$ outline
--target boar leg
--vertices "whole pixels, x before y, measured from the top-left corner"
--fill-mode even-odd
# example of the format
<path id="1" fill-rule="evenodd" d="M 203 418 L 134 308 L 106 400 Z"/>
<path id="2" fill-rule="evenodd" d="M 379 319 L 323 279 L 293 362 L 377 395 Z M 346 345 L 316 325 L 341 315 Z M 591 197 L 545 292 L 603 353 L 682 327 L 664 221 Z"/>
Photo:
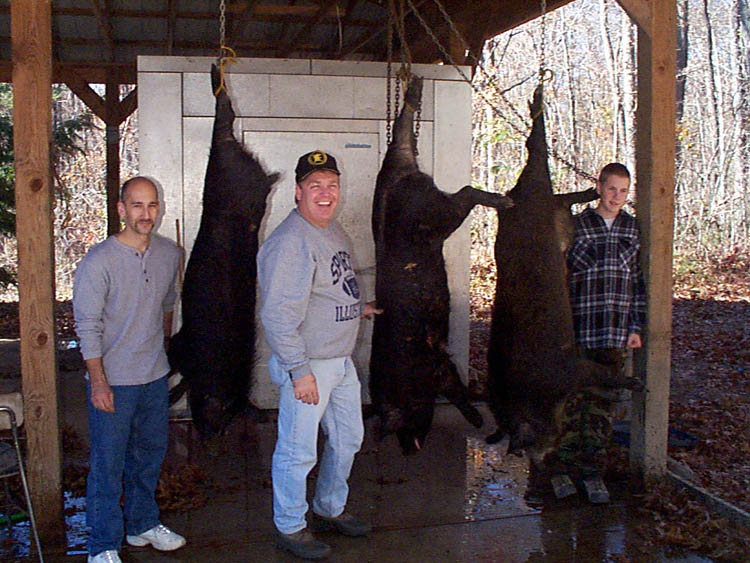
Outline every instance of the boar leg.
<path id="1" fill-rule="evenodd" d="M 617 366 L 606 366 L 584 358 L 575 358 L 575 365 L 574 369 L 571 373 L 575 374 L 575 379 L 571 382 L 574 389 L 596 386 L 615 388 L 623 388 L 638 391 L 643 390 L 643 383 L 635 377 L 627 377 L 621 374 Z"/>
<path id="2" fill-rule="evenodd" d="M 457 369 L 447 353 L 441 352 L 437 352 L 441 357 L 437 359 L 442 363 L 439 392 L 459 410 L 469 423 L 479 429 L 483 424 L 483 417 L 475 407 L 470 402 L 467 389 L 461 381 Z"/>
<path id="3" fill-rule="evenodd" d="M 594 188 L 578 192 L 562 194 L 557 194 L 554 196 L 557 202 L 569 209 L 571 205 L 579 203 L 585 203 L 597 199 L 599 195 Z"/>
<path id="4" fill-rule="evenodd" d="M 505 209 L 513 206 L 513 202 L 509 197 L 476 189 L 470 186 L 464 186 L 460 191 L 448 195 L 448 205 L 444 205 L 437 208 L 431 213 L 420 220 L 431 226 L 445 238 L 458 229 L 471 211 L 477 205 L 482 205 L 499 209 Z"/>

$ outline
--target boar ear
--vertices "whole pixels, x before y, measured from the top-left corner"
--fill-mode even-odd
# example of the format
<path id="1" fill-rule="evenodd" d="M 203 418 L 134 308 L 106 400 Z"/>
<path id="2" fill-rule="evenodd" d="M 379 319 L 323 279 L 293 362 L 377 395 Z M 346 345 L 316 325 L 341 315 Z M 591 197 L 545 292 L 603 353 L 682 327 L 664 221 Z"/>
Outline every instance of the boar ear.
<path id="1" fill-rule="evenodd" d="M 220 84 L 220 74 L 218 69 L 216 65 L 212 63 L 211 68 L 211 76 L 212 90 L 215 94 Z"/>

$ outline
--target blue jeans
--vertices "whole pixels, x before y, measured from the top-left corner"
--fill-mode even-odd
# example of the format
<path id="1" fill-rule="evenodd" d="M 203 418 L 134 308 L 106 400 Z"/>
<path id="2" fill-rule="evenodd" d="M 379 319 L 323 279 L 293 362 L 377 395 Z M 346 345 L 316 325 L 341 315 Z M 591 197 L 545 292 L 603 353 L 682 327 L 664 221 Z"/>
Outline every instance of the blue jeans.
<path id="1" fill-rule="evenodd" d="M 107 413 L 92 406 L 90 384 L 87 384 L 90 436 L 90 470 L 87 483 L 87 523 L 91 530 L 88 543 L 89 554 L 93 556 L 103 551 L 120 549 L 125 523 L 128 535 L 137 535 L 159 524 L 159 512 L 154 495 L 168 442 L 168 385 L 166 376 L 143 385 L 113 386 L 115 413 Z M 124 521 L 120 502 L 124 490 Z"/>
<path id="2" fill-rule="evenodd" d="M 317 461 L 318 426 L 321 425 L 327 437 L 319 468 L 313 505 L 314 512 L 325 517 L 338 517 L 345 508 L 349 490 L 347 482 L 355 455 L 359 451 L 364 435 L 361 406 L 360 385 L 354 365 L 350 357 L 309 361 L 316 380 L 320 402 L 316 405 L 306 404 L 294 398 L 293 385 L 288 372 L 282 370 L 276 357 L 272 355 L 269 361 L 269 371 L 272 380 L 280 389 L 277 441 L 272 462 L 274 524 L 281 533 L 290 534 L 306 527 L 305 515 L 308 509 L 306 498 L 306 477 Z"/>

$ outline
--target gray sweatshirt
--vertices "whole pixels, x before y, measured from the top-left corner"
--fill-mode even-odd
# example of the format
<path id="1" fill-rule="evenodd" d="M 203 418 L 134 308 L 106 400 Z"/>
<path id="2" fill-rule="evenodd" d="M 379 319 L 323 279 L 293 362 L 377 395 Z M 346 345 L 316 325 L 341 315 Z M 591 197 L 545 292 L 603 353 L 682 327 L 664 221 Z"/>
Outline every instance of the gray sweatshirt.
<path id="1" fill-rule="evenodd" d="M 311 373 L 309 360 L 350 356 L 353 352 L 359 326 L 361 309 L 359 288 L 352 264 L 352 248 L 351 241 L 337 222 L 331 221 L 326 229 L 315 226 L 302 217 L 296 207 L 262 244 L 258 256 L 258 278 L 261 298 L 260 317 L 268 344 L 284 370 L 289 371 L 295 379 Z"/>
<path id="2" fill-rule="evenodd" d="M 175 285 L 180 251 L 174 242 L 154 234 L 145 253 L 126 245 L 113 236 L 91 248 L 78 266 L 75 275 L 73 302 L 76 331 L 79 337 L 83 359 L 102 358 L 105 375 L 110 385 L 132 385 L 149 383 L 167 374 L 169 367 L 164 347 L 163 315 L 173 310 L 176 297 Z"/>

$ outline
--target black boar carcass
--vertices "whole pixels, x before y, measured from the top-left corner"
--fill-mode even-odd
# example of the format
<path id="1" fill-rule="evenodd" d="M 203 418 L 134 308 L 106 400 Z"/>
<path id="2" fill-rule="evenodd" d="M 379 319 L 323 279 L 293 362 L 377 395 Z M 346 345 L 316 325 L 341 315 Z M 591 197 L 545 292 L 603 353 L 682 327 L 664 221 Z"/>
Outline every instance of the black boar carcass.
<path id="1" fill-rule="evenodd" d="M 184 377 L 180 386 L 186 386 L 193 420 L 202 437 L 206 438 L 222 433 L 234 415 L 246 410 L 255 348 L 256 256 L 258 248 L 258 231 L 266 210 L 266 198 L 279 174 L 268 174 L 254 155 L 245 150 L 235 137 L 232 129 L 235 115 L 225 88 L 218 91 L 220 79 L 216 66 L 212 65 L 211 75 L 216 101 L 212 141 L 204 185 L 201 223 L 186 269 L 182 293 L 182 328 L 171 340 L 168 352 L 171 367 Z"/>
<path id="2" fill-rule="evenodd" d="M 497 269 L 497 281 L 488 352 L 490 405 L 498 425 L 498 431 L 486 439 L 491 443 L 498 441 L 506 434 L 510 436 L 509 451 L 514 453 L 528 446 L 531 460 L 540 469 L 543 465 L 543 456 L 554 448 L 559 431 L 557 418 L 568 394 L 589 386 L 638 388 L 638 382 L 620 375 L 617 369 L 603 366 L 576 355 L 572 314 L 569 298 L 565 252 L 572 243 L 574 230 L 570 206 L 598 198 L 594 189 L 568 194 L 553 194 L 549 171 L 541 92 L 538 87 L 530 107 L 534 125 L 527 141 L 528 161 L 514 188 L 508 192 L 515 205 L 498 213 L 498 231 L 494 249 Z"/>
<path id="3" fill-rule="evenodd" d="M 419 171 L 416 159 L 416 138 L 413 132 L 414 113 L 421 103 L 422 78 L 413 77 L 406 92 L 404 106 L 394 125 L 393 136 L 377 178 L 373 206 L 372 225 L 376 247 L 376 300 L 383 313 L 375 318 L 370 365 L 370 387 L 374 410 L 380 417 L 380 436 L 395 432 L 404 453 L 411 453 L 421 448 L 431 425 L 436 397 L 441 394 L 457 407 L 471 424 L 477 427 L 482 426 L 482 417 L 470 400 L 447 350 L 449 330 L 450 299 L 443 250 L 444 241 L 459 227 L 473 207 L 478 204 L 496 207 L 511 205 L 508 198 L 466 186 L 452 195 L 438 189 L 430 176 Z"/>

